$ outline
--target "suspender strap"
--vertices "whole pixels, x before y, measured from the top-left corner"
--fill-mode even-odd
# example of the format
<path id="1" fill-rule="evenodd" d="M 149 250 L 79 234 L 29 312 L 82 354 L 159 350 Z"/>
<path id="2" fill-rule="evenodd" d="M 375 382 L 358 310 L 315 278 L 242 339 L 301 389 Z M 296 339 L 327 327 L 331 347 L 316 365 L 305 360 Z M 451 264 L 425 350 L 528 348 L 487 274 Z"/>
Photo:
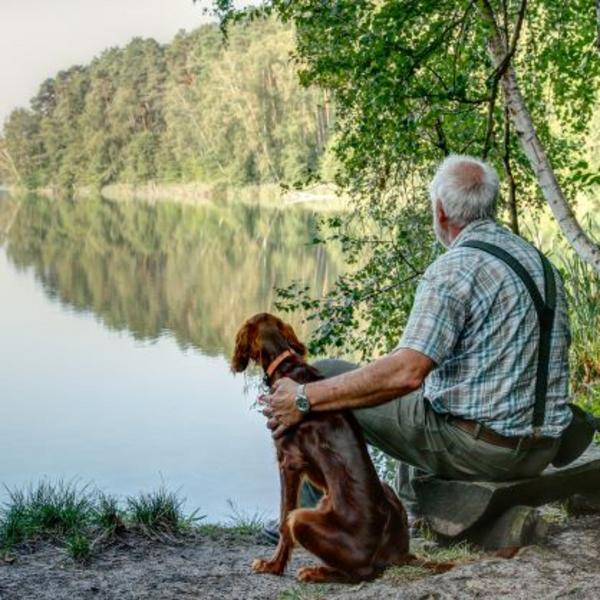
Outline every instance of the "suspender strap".
<path id="1" fill-rule="evenodd" d="M 540 330 L 535 392 L 535 400 L 532 423 L 535 430 L 541 427 L 544 423 L 551 341 L 556 302 L 556 282 L 552 268 L 546 257 L 538 251 L 544 269 L 544 281 L 545 301 L 543 300 L 539 291 L 531 276 L 518 260 L 498 246 L 484 242 L 473 240 L 462 243 L 459 247 L 469 247 L 486 251 L 504 262 L 510 267 L 521 280 L 527 289 L 534 304 L 538 319 Z"/>

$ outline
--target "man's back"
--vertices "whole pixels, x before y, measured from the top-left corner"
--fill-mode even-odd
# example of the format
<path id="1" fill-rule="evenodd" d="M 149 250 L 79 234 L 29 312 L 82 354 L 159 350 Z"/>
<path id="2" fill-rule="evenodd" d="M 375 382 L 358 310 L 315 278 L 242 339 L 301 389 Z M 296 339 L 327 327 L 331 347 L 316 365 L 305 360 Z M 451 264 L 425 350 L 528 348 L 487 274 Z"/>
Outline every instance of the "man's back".
<path id="1" fill-rule="evenodd" d="M 522 281 L 503 261 L 478 249 L 459 247 L 468 240 L 477 240 L 497 245 L 517 259 L 532 277 L 543 298 L 544 292 L 543 268 L 537 251 L 527 242 L 490 220 L 484 219 L 470 223 L 453 242 L 448 252 L 435 261 L 426 272 L 419 287 L 411 315 L 399 347 L 412 348 L 430 357 L 438 365 L 426 379 L 424 393 L 436 411 L 478 421 L 506 436 L 531 435 L 539 333 L 537 316 L 530 296 Z M 547 436 L 557 437 L 570 421 L 571 413 L 566 405 L 568 400 L 568 352 L 570 337 L 565 293 L 560 277 L 556 271 L 557 305 L 552 334 L 545 423 L 541 433 Z"/>

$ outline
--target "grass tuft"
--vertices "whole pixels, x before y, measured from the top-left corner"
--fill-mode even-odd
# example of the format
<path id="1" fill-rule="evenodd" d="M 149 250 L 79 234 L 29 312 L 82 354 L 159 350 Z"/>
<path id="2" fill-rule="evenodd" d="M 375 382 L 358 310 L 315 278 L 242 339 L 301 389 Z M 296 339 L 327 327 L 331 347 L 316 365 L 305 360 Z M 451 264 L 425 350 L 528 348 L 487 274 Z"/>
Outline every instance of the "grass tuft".
<path id="1" fill-rule="evenodd" d="M 159 534 L 165 536 L 179 533 L 201 519 L 196 511 L 190 515 L 184 515 L 182 507 L 184 502 L 176 493 L 168 492 L 162 487 L 157 491 L 128 498 L 126 510 L 122 510 L 116 497 L 60 480 L 55 483 L 44 480 L 25 489 L 7 489 L 8 499 L 0 509 L 0 552 L 6 553 L 17 544 L 48 538 L 63 542 L 67 551 L 75 560 L 84 563 L 89 560 L 94 546 L 107 541 L 126 530 L 126 525 L 131 524 L 148 534 Z"/>
<path id="2" fill-rule="evenodd" d="M 103 531 L 106 536 L 111 537 L 117 534 L 122 533 L 125 529 L 124 519 L 125 515 L 119 507 L 119 503 L 116 497 L 99 492 L 97 499 L 94 514 L 94 523 Z"/>
<path id="3" fill-rule="evenodd" d="M 185 500 L 181 498 L 174 492 L 170 492 L 162 486 L 157 490 L 149 493 L 142 493 L 135 497 L 127 497 L 127 513 L 129 521 L 148 533 L 176 534 L 188 528 L 195 522 L 201 520 L 204 516 L 197 516 L 197 510 L 187 517 L 184 513 L 183 506 Z"/>
<path id="4" fill-rule="evenodd" d="M 572 374 L 571 381 L 573 389 L 581 399 L 592 405 L 586 407 L 600 409 L 600 339 L 598 335 L 600 328 L 600 276 L 581 259 L 573 253 L 569 253 L 563 256 L 560 264 L 565 283 L 565 287 L 568 298 L 570 311 L 572 340 L 571 351 Z"/>
<path id="5" fill-rule="evenodd" d="M 227 503 L 230 509 L 229 521 L 226 528 L 240 535 L 255 535 L 260 532 L 264 525 L 264 516 L 259 513 L 248 514 L 239 510 L 239 509 L 231 499 L 227 499 Z"/>
<path id="6" fill-rule="evenodd" d="M 5 548 L 9 548 L 15 544 L 39 536 L 56 536 L 60 537 L 83 530 L 92 523 L 94 511 L 94 499 L 87 486 L 79 487 L 73 483 L 66 483 L 61 480 L 54 484 L 45 480 L 24 490 L 7 490 L 9 499 L 2 508 L 0 514 L 0 545 Z"/>
<path id="7" fill-rule="evenodd" d="M 419 551 L 419 557 L 430 561 L 443 562 L 467 562 L 479 559 L 483 556 L 483 552 L 475 548 L 465 541 L 445 546 L 429 545 Z"/>
<path id="8" fill-rule="evenodd" d="M 278 600 L 326 600 L 329 596 L 331 592 L 331 586 L 324 584 L 316 584 L 312 583 L 310 584 L 299 584 L 283 592 L 278 596 Z"/>
<path id="9" fill-rule="evenodd" d="M 387 568 L 382 578 L 394 585 L 400 585 L 433 575 L 431 571 L 423 567 L 408 565 L 403 566 L 395 566 Z"/>
<path id="10" fill-rule="evenodd" d="M 80 532 L 75 532 L 65 537 L 65 546 L 69 554 L 74 560 L 83 564 L 87 564 L 91 558 L 92 552 L 92 545 L 88 537 L 84 534 Z"/>

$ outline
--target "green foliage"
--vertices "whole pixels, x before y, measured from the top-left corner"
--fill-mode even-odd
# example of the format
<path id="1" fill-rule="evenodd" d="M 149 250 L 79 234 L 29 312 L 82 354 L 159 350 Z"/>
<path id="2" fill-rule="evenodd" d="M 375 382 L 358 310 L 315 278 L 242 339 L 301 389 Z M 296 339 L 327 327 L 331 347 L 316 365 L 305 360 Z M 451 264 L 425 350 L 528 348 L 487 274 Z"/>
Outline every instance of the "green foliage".
<path id="1" fill-rule="evenodd" d="M 9 116 L 4 128 L 4 152 L 0 152 L 0 177 L 29 187 L 56 186 L 69 192 L 82 184 L 98 188 L 112 182 L 140 183 L 150 181 L 225 181 L 232 183 L 294 181 L 318 170 L 333 116 L 331 107 L 318 89 L 302 89 L 288 55 L 293 46 L 292 31 L 273 20 L 257 22 L 250 28 L 236 28 L 225 46 L 217 26 L 209 24 L 189 33 L 181 31 L 170 44 L 163 46 L 151 39 L 136 38 L 125 47 L 108 49 L 86 66 L 75 66 L 43 82 L 29 109 L 18 109 Z"/>
<path id="2" fill-rule="evenodd" d="M 92 546 L 88 537 L 80 532 L 74 532 L 65 538 L 65 546 L 70 556 L 76 561 L 84 564 L 88 562 L 92 555 Z"/>
<path id="3" fill-rule="evenodd" d="M 340 275 L 333 286 L 324 297 L 314 299 L 308 286 L 296 282 L 285 288 L 278 288 L 279 300 L 276 307 L 285 312 L 300 310 L 308 312 L 307 320 L 315 322 L 315 329 L 309 345 L 311 353 L 324 355 L 332 349 L 336 353 L 356 355 L 362 360 L 391 351 L 397 343 L 411 307 L 418 278 L 437 254 L 438 248 L 433 238 L 430 214 L 413 205 L 398 207 L 391 197 L 388 202 L 383 202 L 363 214 L 357 213 L 349 223 L 340 217 L 329 218 L 322 228 L 327 234 L 314 238 L 317 245 L 326 241 L 339 243 L 348 264 L 354 266 L 347 273 Z M 422 235 L 417 245 L 412 239 L 417 230 Z"/>
<path id="4" fill-rule="evenodd" d="M 22 541 L 38 536 L 59 536 L 71 535 L 89 526 L 92 521 L 94 508 L 94 499 L 90 491 L 73 483 L 42 481 L 36 485 L 23 490 L 7 490 L 9 498 L 0 512 L 0 546 L 7 548 Z"/>
<path id="5" fill-rule="evenodd" d="M 490 31 L 476 1 L 344 0 L 336 2 L 271 0 L 239 11 L 230 0 L 219 0 L 213 4 L 224 26 L 274 14 L 295 26 L 296 38 L 295 59 L 304 85 L 317 85 L 331 93 L 337 115 L 332 152 L 337 160 L 336 182 L 354 197 L 353 216 L 331 224 L 335 232 L 322 237 L 339 241 L 353 270 L 343 275 L 325 298 L 312 298 L 301 283 L 279 290 L 282 310 L 306 310 L 319 325 L 310 349 L 320 353 L 354 353 L 364 360 L 390 350 L 398 340 L 413 297 L 417 277 L 438 253 L 431 238 L 430 209 L 425 187 L 439 159 L 451 152 L 485 156 L 504 174 L 504 207 L 514 213 L 513 228 L 518 227 L 518 218 L 535 209 L 542 202 L 538 187 L 512 127 L 504 136 L 505 118 L 497 78 L 486 49 Z M 530 3 L 512 59 L 530 114 L 568 196 L 598 183 L 595 168 L 587 157 L 588 142 L 600 84 L 600 57 L 595 46 L 596 21 L 593 3 L 587 0 L 559 4 L 550 0 Z M 512 39 L 518 26 L 520 1 L 492 0 L 489 4 L 506 39 Z M 509 205 L 509 180 L 514 179 L 516 200 Z"/>
<path id="6" fill-rule="evenodd" d="M 277 600 L 326 600 L 332 594 L 332 586 L 324 584 L 304 583 L 296 585 L 280 594 L 277 598 Z"/>
<path id="7" fill-rule="evenodd" d="M 264 525 L 264 516 L 258 513 L 250 514 L 241 511 L 230 498 L 227 502 L 231 512 L 229 516 L 229 523 L 227 524 L 227 528 L 237 533 L 237 534 L 246 536 L 251 535 L 255 535 L 259 533 Z"/>
<path id="8" fill-rule="evenodd" d="M 97 497 L 94 509 L 93 519 L 93 523 L 103 530 L 108 537 L 110 537 L 123 530 L 125 527 L 124 521 L 125 515 L 124 511 L 120 509 L 118 500 L 116 497 L 100 492 Z"/>
<path id="9" fill-rule="evenodd" d="M 580 259 L 571 253 L 565 253 L 560 259 L 560 265 L 568 297 L 571 321 L 572 342 L 571 347 L 571 388 L 575 398 L 582 406 L 600 416 L 600 339 L 598 335 L 600 328 L 600 276 Z"/>
<path id="10" fill-rule="evenodd" d="M 137 497 L 127 497 L 127 512 L 129 521 L 148 534 L 156 533 L 171 534 L 178 533 L 204 517 L 197 515 L 197 510 L 186 516 L 183 511 L 183 500 L 176 493 L 170 492 L 163 487 L 155 491 L 147 493 L 140 493 Z"/>
<path id="11" fill-rule="evenodd" d="M 518 146 L 516 133 L 511 131 L 507 148 L 503 138 L 503 112 L 495 88 L 497 82 L 487 52 L 488 28 L 477 3 L 469 0 L 342 0 L 337 2 L 272 0 L 238 11 L 230 0 L 218 0 L 213 4 L 224 25 L 271 13 L 295 25 L 296 39 L 295 57 L 303 84 L 315 84 L 332 93 L 337 113 L 335 150 L 341 165 L 337 182 L 357 194 L 378 202 L 380 190 L 395 188 L 417 172 L 428 174 L 442 155 L 453 152 L 487 155 L 499 167 L 503 166 L 504 153 L 508 149 L 523 202 L 529 203 L 538 197 L 528 165 Z M 594 5 L 590 0 L 560 3 L 547 0 L 530 3 L 513 60 L 530 110 L 544 144 L 559 172 L 568 175 L 579 165 L 579 171 L 587 171 L 582 160 L 582 146 L 597 99 L 600 76 L 600 57 L 595 46 L 596 20 Z M 520 2 L 513 0 L 493 0 L 490 4 L 500 27 L 511 37 L 517 22 Z M 574 181 L 567 176 L 562 183 L 571 189 L 592 182 L 590 177 Z"/>
<path id="12" fill-rule="evenodd" d="M 155 491 L 127 498 L 125 511 L 121 509 L 115 497 L 61 480 L 54 482 L 44 480 L 36 484 L 23 489 L 8 490 L 8 499 L 0 510 L 0 550 L 6 551 L 18 544 L 45 538 L 63 542 L 67 551 L 75 560 L 85 563 L 91 558 L 93 549 L 99 542 L 110 541 L 115 535 L 123 533 L 128 526 L 132 526 L 146 534 L 158 537 L 176 534 L 196 524 L 202 519 L 197 510 L 187 515 L 183 510 L 183 501 L 176 493 L 168 492 L 163 486 Z"/>

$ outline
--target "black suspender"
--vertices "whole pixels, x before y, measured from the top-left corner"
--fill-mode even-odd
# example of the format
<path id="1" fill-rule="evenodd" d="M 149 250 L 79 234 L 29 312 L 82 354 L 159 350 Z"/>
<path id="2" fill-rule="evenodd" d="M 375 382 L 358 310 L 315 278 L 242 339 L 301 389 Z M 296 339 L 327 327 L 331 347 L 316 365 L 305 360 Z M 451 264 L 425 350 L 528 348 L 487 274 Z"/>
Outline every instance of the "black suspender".
<path id="1" fill-rule="evenodd" d="M 469 247 L 486 251 L 506 263 L 522 281 L 527 289 L 533 301 L 538 318 L 540 334 L 535 392 L 535 401 L 533 413 L 533 422 L 534 432 L 544 424 L 550 353 L 550 346 L 556 303 L 556 282 L 552 268 L 547 258 L 538 250 L 543 265 L 544 275 L 545 301 L 541 296 L 537 286 L 528 272 L 513 256 L 498 246 L 484 242 L 472 240 L 463 243 L 458 247 Z"/>

